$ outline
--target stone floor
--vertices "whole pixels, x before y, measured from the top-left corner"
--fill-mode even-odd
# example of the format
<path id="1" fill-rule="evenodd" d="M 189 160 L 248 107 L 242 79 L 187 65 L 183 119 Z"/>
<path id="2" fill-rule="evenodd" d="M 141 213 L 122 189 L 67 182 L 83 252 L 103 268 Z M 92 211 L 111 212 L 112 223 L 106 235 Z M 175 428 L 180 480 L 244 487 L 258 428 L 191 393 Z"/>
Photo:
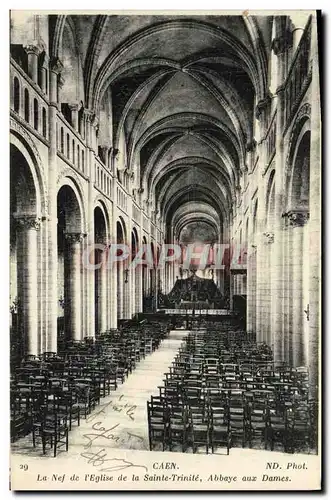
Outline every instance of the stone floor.
<path id="1" fill-rule="evenodd" d="M 169 337 L 162 341 L 160 348 L 139 362 L 135 370 L 117 390 L 108 397 L 102 399 L 100 404 L 86 419 L 82 419 L 79 427 L 74 423 L 72 429 L 69 433 L 69 454 L 73 456 L 81 453 L 83 449 L 89 449 L 91 445 L 109 448 L 143 450 L 149 450 L 147 415 L 147 403 L 151 395 L 158 395 L 158 386 L 163 385 L 164 374 L 168 369 L 188 331 L 182 330 L 170 331 Z M 12 444 L 12 453 L 37 457 L 42 455 L 41 446 L 34 449 L 32 445 L 32 436 L 29 435 Z M 59 450 L 59 455 L 63 453 Z"/>

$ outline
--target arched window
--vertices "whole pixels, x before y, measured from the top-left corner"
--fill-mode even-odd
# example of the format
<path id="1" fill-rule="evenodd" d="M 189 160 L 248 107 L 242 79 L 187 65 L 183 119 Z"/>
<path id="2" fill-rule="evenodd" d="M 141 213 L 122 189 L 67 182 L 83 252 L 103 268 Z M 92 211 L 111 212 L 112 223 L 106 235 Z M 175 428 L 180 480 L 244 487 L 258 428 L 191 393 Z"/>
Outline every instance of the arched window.
<path id="1" fill-rule="evenodd" d="M 84 172 L 85 165 L 84 164 L 84 150 L 82 150 L 82 171 Z"/>
<path id="2" fill-rule="evenodd" d="M 20 103 L 20 86 L 19 81 L 17 77 L 15 77 L 14 80 L 14 87 L 13 91 L 14 93 L 13 97 L 14 105 L 14 111 L 18 113 L 19 113 Z"/>
<path id="3" fill-rule="evenodd" d="M 46 114 L 46 110 L 43 106 L 42 113 L 42 134 L 45 138 L 47 134 Z"/>
<path id="4" fill-rule="evenodd" d="M 63 127 L 61 127 L 61 153 L 64 153 L 64 134 Z"/>
<path id="5" fill-rule="evenodd" d="M 34 115 L 34 127 L 37 131 L 38 130 L 39 120 L 39 114 L 38 103 L 37 99 L 34 99 L 33 105 Z"/>
<path id="6" fill-rule="evenodd" d="M 79 169 L 80 167 L 80 149 L 78 144 L 77 146 L 77 165 Z"/>
<path id="7" fill-rule="evenodd" d="M 25 89 L 24 94 L 24 117 L 25 121 L 29 123 L 30 115 L 30 108 L 29 93 L 27 89 Z"/>
<path id="8" fill-rule="evenodd" d="M 72 159 L 74 165 L 75 163 L 75 143 L 73 138 L 72 143 Z"/>
<path id="9" fill-rule="evenodd" d="M 70 156 L 70 138 L 68 133 L 66 138 L 67 142 L 67 157 L 69 160 Z"/>

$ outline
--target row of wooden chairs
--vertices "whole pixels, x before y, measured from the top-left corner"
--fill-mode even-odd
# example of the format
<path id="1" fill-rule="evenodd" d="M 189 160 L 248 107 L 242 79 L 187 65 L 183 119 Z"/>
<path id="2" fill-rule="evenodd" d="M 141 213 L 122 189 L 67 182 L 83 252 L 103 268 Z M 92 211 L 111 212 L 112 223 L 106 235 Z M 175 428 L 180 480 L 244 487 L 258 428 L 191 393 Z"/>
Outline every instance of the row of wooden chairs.
<path id="1" fill-rule="evenodd" d="M 206 447 L 206 454 L 210 449 L 213 454 L 218 447 L 225 447 L 228 454 L 231 447 L 237 445 L 244 447 L 263 447 L 273 451 L 276 445 L 281 447 L 283 451 L 291 453 L 303 451 L 309 452 L 314 449 L 316 436 L 315 419 L 315 407 L 312 403 L 292 405 L 282 414 L 278 414 L 274 409 L 251 402 L 243 407 L 239 407 L 229 400 L 223 401 L 212 397 L 208 402 L 202 401 L 195 401 L 189 405 L 184 401 L 175 401 L 162 397 L 153 397 L 147 404 L 148 414 L 148 423 L 150 450 L 154 449 L 155 443 L 161 443 L 163 451 L 167 450 L 171 451 L 176 444 L 181 446 L 181 451 L 185 452 L 190 446 L 195 454 L 198 445 Z"/>
<path id="2" fill-rule="evenodd" d="M 208 449 L 213 440 L 213 415 L 221 409 L 226 417 L 228 439 L 224 443 L 240 442 L 242 446 L 253 446 L 255 437 L 259 437 L 259 445 L 269 446 L 273 449 L 277 439 L 285 451 L 291 452 L 299 445 L 309 450 L 316 450 L 317 425 L 316 404 L 308 400 L 308 385 L 309 375 L 306 367 L 293 368 L 284 363 L 273 362 L 271 348 L 264 343 L 256 343 L 248 340 L 243 331 L 218 326 L 218 330 L 212 329 L 191 332 L 184 341 L 165 376 L 163 385 L 159 387 L 159 399 L 166 410 L 165 415 L 173 405 L 187 409 L 189 416 L 192 408 L 203 408 L 209 419 L 209 433 L 205 442 Z M 163 447 L 169 442 L 171 448 L 171 421 L 165 417 L 165 426 L 161 432 Z M 154 406 L 151 399 L 149 414 L 152 420 Z M 152 427 L 149 435 L 152 444 L 154 433 Z M 192 420 L 189 429 L 193 432 Z"/>
<path id="3" fill-rule="evenodd" d="M 117 389 L 119 383 L 123 383 L 136 366 L 139 361 L 158 347 L 161 341 L 167 334 L 167 329 L 154 323 L 142 329 L 133 328 L 131 337 L 129 328 L 120 332 L 116 331 L 106 332 L 95 340 L 86 339 L 82 342 L 71 343 L 67 351 L 56 353 L 46 352 L 38 356 L 26 356 L 19 367 L 13 371 L 11 382 L 11 440 L 15 441 L 19 438 L 31 432 L 33 447 L 41 441 L 44 454 L 48 443 L 53 448 L 55 457 L 59 446 L 65 446 L 68 450 L 68 434 L 74 423 L 80 424 L 81 418 L 86 418 L 99 403 L 101 399 Z"/>

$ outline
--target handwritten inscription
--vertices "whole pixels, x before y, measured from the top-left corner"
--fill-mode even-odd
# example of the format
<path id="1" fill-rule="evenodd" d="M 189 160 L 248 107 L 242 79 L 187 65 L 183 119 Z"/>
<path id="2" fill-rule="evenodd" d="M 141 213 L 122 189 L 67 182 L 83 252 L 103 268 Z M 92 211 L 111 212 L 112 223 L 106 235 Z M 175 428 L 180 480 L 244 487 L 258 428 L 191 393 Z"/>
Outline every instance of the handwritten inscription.
<path id="1" fill-rule="evenodd" d="M 136 405 L 131 405 L 126 401 L 124 396 L 120 395 L 116 400 L 112 400 L 105 404 L 99 406 L 98 409 L 86 418 L 87 423 L 93 423 L 90 429 L 83 436 L 87 441 L 84 447 L 84 452 L 80 454 L 82 458 L 86 459 L 88 464 L 96 468 L 101 472 L 115 472 L 130 468 L 141 468 L 147 471 L 147 466 L 134 464 L 126 460 L 109 456 L 105 448 L 97 448 L 98 445 L 102 446 L 103 441 L 115 443 L 118 446 L 126 445 L 130 448 L 130 443 L 132 439 L 137 439 L 143 442 L 144 438 L 130 431 L 126 431 L 120 435 L 121 428 L 120 423 L 113 424 L 108 427 L 103 422 L 105 416 L 108 409 L 112 410 L 116 413 L 121 413 L 127 416 L 130 420 L 134 421 L 134 414 L 136 409 Z"/>
<path id="2" fill-rule="evenodd" d="M 91 464 L 92 466 L 97 467 L 100 472 L 111 472 L 123 470 L 129 468 L 142 468 L 148 470 L 144 465 L 137 465 L 123 459 L 115 458 L 107 458 L 108 456 L 106 451 L 103 447 L 96 452 L 86 452 L 81 454 L 82 457 L 87 459 L 87 463 Z M 107 467 L 102 467 L 102 466 L 107 463 Z"/>
<path id="3" fill-rule="evenodd" d="M 106 415 L 106 410 L 111 409 L 117 413 L 122 413 L 129 417 L 134 422 L 134 414 L 137 407 L 136 405 L 131 405 L 125 401 L 125 395 L 120 395 L 116 400 L 112 400 L 105 404 L 99 406 L 98 410 L 86 418 L 86 422 L 89 423 L 97 419 L 98 417 Z"/>

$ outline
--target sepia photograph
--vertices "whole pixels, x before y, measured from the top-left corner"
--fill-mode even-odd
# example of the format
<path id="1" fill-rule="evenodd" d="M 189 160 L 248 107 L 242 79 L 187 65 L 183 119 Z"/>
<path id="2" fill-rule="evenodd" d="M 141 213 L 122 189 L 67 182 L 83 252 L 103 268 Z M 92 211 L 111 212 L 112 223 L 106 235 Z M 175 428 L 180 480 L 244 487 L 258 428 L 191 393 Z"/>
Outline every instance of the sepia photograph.
<path id="1" fill-rule="evenodd" d="M 321 53 L 320 12 L 312 10 L 270 11 L 45 11 L 10 10 L 10 311 L 10 490 L 38 490 L 205 490 L 321 490 L 321 356 L 322 342 L 321 279 L 322 185 L 320 75 Z"/>

